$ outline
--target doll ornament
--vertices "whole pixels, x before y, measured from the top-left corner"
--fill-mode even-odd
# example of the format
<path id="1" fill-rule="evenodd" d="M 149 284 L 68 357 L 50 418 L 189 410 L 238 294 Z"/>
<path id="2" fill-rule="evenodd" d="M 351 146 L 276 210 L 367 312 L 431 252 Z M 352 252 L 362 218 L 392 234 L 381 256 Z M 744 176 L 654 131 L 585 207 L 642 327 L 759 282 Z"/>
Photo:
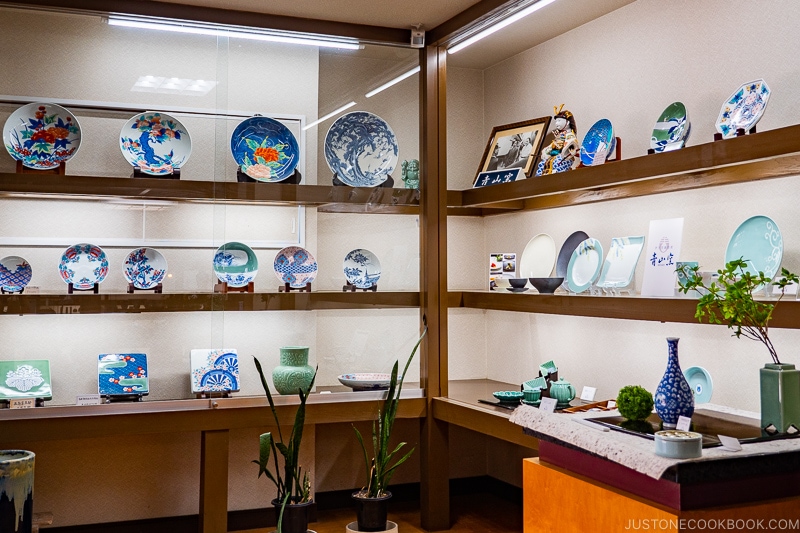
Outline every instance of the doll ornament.
<path id="1" fill-rule="evenodd" d="M 567 171 L 575 167 L 579 162 L 579 152 L 580 148 L 577 138 L 576 124 L 571 112 L 563 109 L 564 104 L 557 108 L 554 105 L 554 126 L 553 130 L 554 140 L 542 149 L 540 162 L 537 166 L 536 176 L 540 176 Z"/>

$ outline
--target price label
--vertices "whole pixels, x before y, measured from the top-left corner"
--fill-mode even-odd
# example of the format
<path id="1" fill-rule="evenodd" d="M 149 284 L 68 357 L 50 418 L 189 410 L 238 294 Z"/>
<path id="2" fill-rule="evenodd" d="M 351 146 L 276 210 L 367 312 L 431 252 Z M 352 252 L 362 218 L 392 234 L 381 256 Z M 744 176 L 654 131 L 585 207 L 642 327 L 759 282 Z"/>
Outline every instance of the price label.
<path id="1" fill-rule="evenodd" d="M 607 408 L 610 409 L 615 409 L 616 407 L 616 400 L 609 400 L 607 403 Z"/>
<path id="2" fill-rule="evenodd" d="M 741 451 L 742 447 L 738 439 L 722 435 L 717 435 L 722 445 L 722 448 L 728 451 Z"/>
<path id="3" fill-rule="evenodd" d="M 590 402 L 594 401 L 597 389 L 594 387 L 584 386 L 580 395 L 580 399 L 584 401 Z"/>
<path id="4" fill-rule="evenodd" d="M 93 405 L 101 405 L 101 398 L 100 394 L 88 394 L 86 395 L 78 395 L 76 398 L 76 406 Z"/>
<path id="5" fill-rule="evenodd" d="M 682 431 L 690 431 L 691 421 L 690 417 L 679 416 L 678 423 L 677 421 L 676 429 Z"/>
<path id="6" fill-rule="evenodd" d="M 26 409 L 35 407 L 35 398 L 23 398 L 21 399 L 11 399 L 9 404 L 10 409 Z"/>
<path id="7" fill-rule="evenodd" d="M 557 405 L 557 400 L 553 398 L 542 398 L 540 404 L 539 409 L 553 414 Z"/>

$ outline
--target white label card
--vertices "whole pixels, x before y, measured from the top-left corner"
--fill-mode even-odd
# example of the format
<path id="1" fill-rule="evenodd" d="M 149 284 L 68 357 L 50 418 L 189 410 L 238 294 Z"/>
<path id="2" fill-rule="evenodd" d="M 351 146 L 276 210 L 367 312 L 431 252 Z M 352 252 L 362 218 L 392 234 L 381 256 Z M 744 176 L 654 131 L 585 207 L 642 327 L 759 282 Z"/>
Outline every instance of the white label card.
<path id="1" fill-rule="evenodd" d="M 616 407 L 616 400 L 609 400 L 607 403 L 607 408 L 610 409 L 615 409 Z"/>
<path id="2" fill-rule="evenodd" d="M 722 445 L 723 449 L 730 451 L 741 451 L 742 447 L 738 439 L 722 435 L 717 435 Z"/>
<path id="3" fill-rule="evenodd" d="M 10 409 L 21 409 L 34 408 L 36 400 L 33 398 L 24 398 L 20 399 L 11 399 L 9 403 Z"/>
<path id="4" fill-rule="evenodd" d="M 100 394 L 88 394 L 86 395 L 80 395 L 76 396 L 76 406 L 91 405 L 99 405 L 102 403 Z"/>
<path id="5" fill-rule="evenodd" d="M 644 253 L 645 267 L 642 288 L 641 292 L 642 296 L 662 297 L 674 297 L 674 289 L 677 278 L 676 268 L 680 255 L 684 218 L 657 220 L 650 221 L 649 234 Z"/>
<path id="6" fill-rule="evenodd" d="M 581 393 L 580 398 L 581 400 L 590 402 L 594 400 L 596 393 L 596 388 L 594 387 L 584 386 Z"/>
<path id="7" fill-rule="evenodd" d="M 557 400 L 553 398 L 542 398 L 540 404 L 539 409 L 553 414 L 557 405 Z"/>
<path id="8" fill-rule="evenodd" d="M 682 431 L 690 431 L 691 421 L 691 417 L 679 416 L 678 423 L 677 421 L 676 429 Z"/>

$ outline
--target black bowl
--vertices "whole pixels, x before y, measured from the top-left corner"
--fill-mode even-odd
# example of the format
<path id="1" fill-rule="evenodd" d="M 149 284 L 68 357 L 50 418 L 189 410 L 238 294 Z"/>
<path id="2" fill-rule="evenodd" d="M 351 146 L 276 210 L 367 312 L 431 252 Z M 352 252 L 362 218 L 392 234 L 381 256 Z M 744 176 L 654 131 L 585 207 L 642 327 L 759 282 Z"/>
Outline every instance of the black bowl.
<path id="1" fill-rule="evenodd" d="M 513 279 L 509 279 L 509 282 L 513 288 L 517 288 L 520 289 L 525 287 L 529 279 L 525 278 L 511 278 Z"/>
<path id="2" fill-rule="evenodd" d="M 563 277 L 549 277 L 547 278 L 529 278 L 531 284 L 542 294 L 553 294 L 558 287 L 563 283 L 564 279 Z"/>

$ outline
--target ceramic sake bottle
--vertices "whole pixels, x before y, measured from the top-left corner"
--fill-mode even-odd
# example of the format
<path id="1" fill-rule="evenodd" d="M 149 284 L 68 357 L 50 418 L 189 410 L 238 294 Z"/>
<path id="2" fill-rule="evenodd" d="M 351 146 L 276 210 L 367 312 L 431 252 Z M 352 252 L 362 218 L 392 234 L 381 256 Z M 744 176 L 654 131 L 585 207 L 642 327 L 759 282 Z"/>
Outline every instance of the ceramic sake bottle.
<path id="1" fill-rule="evenodd" d="M 663 423 L 664 429 L 675 429 L 679 416 L 691 417 L 694 411 L 694 395 L 680 367 L 678 357 L 678 338 L 667 338 L 668 348 L 668 360 L 666 370 L 656 390 L 654 398 L 656 411 Z"/>

